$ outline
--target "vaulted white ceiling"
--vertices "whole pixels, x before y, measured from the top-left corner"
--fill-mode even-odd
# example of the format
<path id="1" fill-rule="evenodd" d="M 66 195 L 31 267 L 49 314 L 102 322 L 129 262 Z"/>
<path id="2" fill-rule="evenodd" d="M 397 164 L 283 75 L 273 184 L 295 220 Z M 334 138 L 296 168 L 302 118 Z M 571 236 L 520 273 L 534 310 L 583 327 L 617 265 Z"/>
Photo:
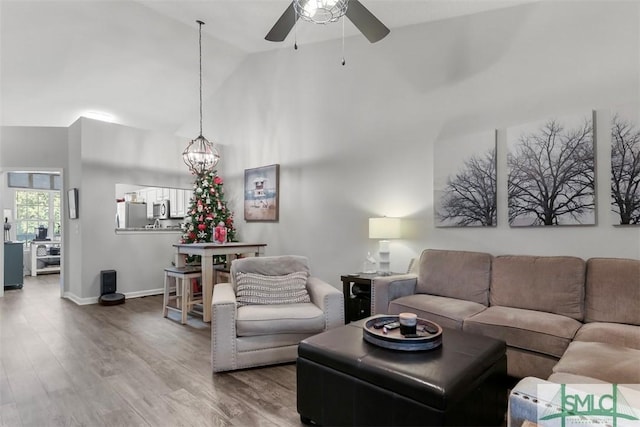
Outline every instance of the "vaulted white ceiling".
<path id="1" fill-rule="evenodd" d="M 265 42 L 264 37 L 291 0 L 41 0 L 0 0 L 0 124 L 26 126 L 68 126 L 86 111 L 99 111 L 112 114 L 116 122 L 132 126 L 174 133 L 198 112 L 198 18 L 206 23 L 203 29 L 203 96 L 205 100 L 211 96 L 247 55 L 272 49 L 293 48 L 293 33 L 282 43 Z M 392 30 L 384 43 L 393 36 L 393 30 L 405 26 L 450 18 L 520 4 L 532 0 L 362 0 L 363 4 Z M 298 44 L 306 44 L 341 38 L 342 24 L 316 25 L 301 22 L 297 27 Z M 348 20 L 344 29 L 346 37 L 363 37 Z"/>

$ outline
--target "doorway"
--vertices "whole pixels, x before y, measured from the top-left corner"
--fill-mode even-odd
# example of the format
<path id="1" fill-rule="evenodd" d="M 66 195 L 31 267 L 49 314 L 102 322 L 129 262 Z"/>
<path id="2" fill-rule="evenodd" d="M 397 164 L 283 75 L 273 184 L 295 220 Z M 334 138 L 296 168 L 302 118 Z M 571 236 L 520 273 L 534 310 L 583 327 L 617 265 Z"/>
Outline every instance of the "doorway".
<path id="1" fill-rule="evenodd" d="M 63 223 L 63 173 L 61 169 L 32 170 L 15 168 L 1 170 L 0 205 L 3 211 L 3 221 L 6 225 L 4 240 L 11 242 L 3 244 L 2 259 L 9 264 L 6 269 L 12 269 L 15 278 L 16 270 L 22 270 L 22 288 L 18 285 L 0 288 L 0 297 L 10 291 L 18 291 L 26 286 L 35 286 L 39 281 L 26 279 L 47 276 L 47 283 L 55 282 L 59 284 L 58 296 L 63 297 L 63 258 L 64 254 Z M 7 258 L 7 248 L 10 247 L 14 255 L 16 246 L 22 247 L 22 266 L 15 256 Z M 7 270 L 2 278 L 3 284 L 7 283 L 5 279 Z"/>

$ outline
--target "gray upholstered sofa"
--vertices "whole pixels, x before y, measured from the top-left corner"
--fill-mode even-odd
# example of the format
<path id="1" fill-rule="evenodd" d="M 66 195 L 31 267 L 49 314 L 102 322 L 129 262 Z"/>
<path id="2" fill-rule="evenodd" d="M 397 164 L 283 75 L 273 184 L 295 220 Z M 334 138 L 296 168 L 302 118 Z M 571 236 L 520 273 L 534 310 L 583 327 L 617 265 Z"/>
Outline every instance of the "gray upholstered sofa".
<path id="1" fill-rule="evenodd" d="M 511 396 L 512 416 L 515 425 L 520 425 L 532 413 L 530 408 L 512 406 L 539 404 L 532 390 L 545 381 L 575 384 L 596 382 L 634 384 L 640 383 L 640 261 L 631 259 L 593 258 L 586 261 L 576 257 L 556 256 L 493 256 L 487 253 L 441 250 L 425 250 L 421 255 L 416 275 L 393 276 L 376 279 L 372 287 L 372 313 L 397 313 L 410 310 L 445 326 L 502 339 L 507 343 L 508 374 L 523 379 L 515 388 Z"/>

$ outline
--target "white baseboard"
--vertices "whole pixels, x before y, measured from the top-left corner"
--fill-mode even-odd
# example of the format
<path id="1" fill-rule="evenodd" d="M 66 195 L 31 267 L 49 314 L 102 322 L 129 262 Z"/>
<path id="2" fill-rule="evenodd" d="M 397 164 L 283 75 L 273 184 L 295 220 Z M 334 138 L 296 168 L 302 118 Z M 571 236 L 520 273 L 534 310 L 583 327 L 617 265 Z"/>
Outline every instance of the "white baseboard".
<path id="1" fill-rule="evenodd" d="M 98 297 L 82 298 L 81 298 L 70 292 L 64 292 L 63 297 L 68 299 L 72 301 L 78 305 L 85 305 L 94 304 L 98 303 Z"/>
<path id="2" fill-rule="evenodd" d="M 129 298 L 133 298 L 149 296 L 157 295 L 165 293 L 164 292 L 164 288 L 158 288 L 156 289 L 147 290 L 141 291 L 137 291 L 133 292 L 125 293 L 124 294 L 127 299 Z"/>
<path id="3" fill-rule="evenodd" d="M 64 292 L 63 297 L 68 299 L 72 301 L 78 305 L 82 305 L 97 304 L 99 301 L 99 297 L 79 298 L 74 294 L 70 292 Z M 163 294 L 164 290 L 163 288 L 162 288 L 124 293 L 126 299 L 157 295 Z"/>

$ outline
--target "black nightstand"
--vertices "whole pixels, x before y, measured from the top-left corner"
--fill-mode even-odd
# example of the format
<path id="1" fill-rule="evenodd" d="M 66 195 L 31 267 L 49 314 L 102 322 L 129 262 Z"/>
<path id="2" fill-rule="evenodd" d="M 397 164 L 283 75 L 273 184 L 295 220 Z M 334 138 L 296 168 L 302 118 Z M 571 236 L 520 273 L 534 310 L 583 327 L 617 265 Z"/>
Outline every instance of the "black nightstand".
<path id="1" fill-rule="evenodd" d="M 342 275 L 341 280 L 343 284 L 344 307 L 345 319 L 345 325 L 350 322 L 371 316 L 371 287 L 373 279 L 379 276 L 378 274 L 366 274 L 362 273 L 357 275 Z"/>

